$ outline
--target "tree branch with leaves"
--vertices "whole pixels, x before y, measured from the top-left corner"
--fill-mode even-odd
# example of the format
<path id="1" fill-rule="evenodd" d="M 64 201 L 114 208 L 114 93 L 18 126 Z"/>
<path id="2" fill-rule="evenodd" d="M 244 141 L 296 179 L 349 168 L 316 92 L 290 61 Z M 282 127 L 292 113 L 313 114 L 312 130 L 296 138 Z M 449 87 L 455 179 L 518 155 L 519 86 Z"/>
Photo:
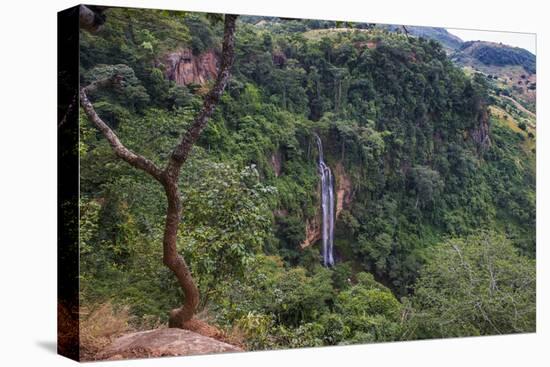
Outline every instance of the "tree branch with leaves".
<path id="1" fill-rule="evenodd" d="M 132 166 L 147 173 L 164 186 L 167 202 L 167 207 L 163 240 L 163 262 L 175 275 L 184 293 L 184 301 L 182 307 L 170 311 L 169 326 L 174 327 L 185 328 L 186 322 L 192 319 L 199 303 L 200 294 L 188 265 L 184 258 L 178 253 L 176 245 L 179 225 L 181 220 L 182 204 L 178 183 L 182 167 L 209 120 L 219 102 L 231 76 L 231 70 L 235 56 L 235 35 L 237 15 L 226 14 L 224 20 L 224 32 L 222 46 L 221 62 L 216 81 L 204 100 L 201 110 L 173 150 L 165 167 L 161 169 L 150 160 L 137 153 L 130 150 L 122 143 L 115 133 L 101 118 L 96 112 L 92 103 L 88 97 L 88 93 L 99 88 L 119 87 L 123 81 L 120 75 L 114 75 L 107 79 L 98 81 L 80 89 L 80 103 L 90 122 L 100 131 L 111 146 L 117 157 L 123 160 Z"/>

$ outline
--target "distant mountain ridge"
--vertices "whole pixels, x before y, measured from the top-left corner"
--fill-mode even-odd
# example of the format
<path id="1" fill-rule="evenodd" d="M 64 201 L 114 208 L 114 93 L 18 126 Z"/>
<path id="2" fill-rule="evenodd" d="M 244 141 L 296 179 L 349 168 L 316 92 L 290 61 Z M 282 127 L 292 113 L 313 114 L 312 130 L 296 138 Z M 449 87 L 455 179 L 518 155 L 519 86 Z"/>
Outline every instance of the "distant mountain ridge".
<path id="1" fill-rule="evenodd" d="M 385 32 L 405 34 L 409 37 L 416 37 L 434 41 L 440 44 L 450 60 L 451 60 L 468 74 L 480 73 L 485 75 L 498 93 L 506 94 L 532 113 L 536 111 L 536 56 L 524 49 L 499 43 L 478 40 L 472 41 L 464 41 L 445 28 L 439 27 L 387 24 L 363 23 L 353 23 L 325 20 L 302 20 L 289 18 L 246 16 L 241 21 L 263 28 L 275 27 L 279 33 L 283 29 L 291 29 L 295 32 L 302 32 L 306 38 L 319 40 L 324 37 L 334 34 L 356 31 L 365 32 Z M 376 47 L 372 41 L 368 47 Z"/>
<path id="2" fill-rule="evenodd" d="M 460 63 L 468 63 L 469 59 L 480 62 L 485 65 L 502 66 L 518 65 L 523 67 L 528 73 L 532 74 L 536 73 L 536 56 L 524 49 L 518 47 L 514 47 L 498 43 L 483 41 L 466 41 L 456 51 L 451 58 Z"/>
<path id="3" fill-rule="evenodd" d="M 452 61 L 469 72 L 479 72 L 489 77 L 497 89 L 502 90 L 532 113 L 536 110 L 536 56 L 527 50 L 521 48 L 493 42 L 476 40 L 463 42 L 459 37 L 455 36 L 443 28 L 412 26 L 405 26 L 407 34 L 434 40 L 440 43 Z M 388 31 L 402 33 L 406 31 L 401 25 L 384 25 L 379 27 Z"/>
<path id="4" fill-rule="evenodd" d="M 470 66 L 475 67 L 476 62 L 489 66 L 522 66 L 529 74 L 536 74 L 536 56 L 527 50 L 499 43 L 484 41 L 465 41 L 454 35 L 444 28 L 438 27 L 410 26 L 405 26 L 407 32 L 411 35 L 435 40 L 441 44 L 456 62 L 464 66 Z M 406 30 L 400 25 L 379 25 L 378 27 L 385 29 L 391 32 L 403 32 Z"/>
<path id="5" fill-rule="evenodd" d="M 414 26 L 412 27 L 407 27 L 408 31 L 417 36 L 421 37 L 434 39 L 438 41 L 445 47 L 452 49 L 457 49 L 463 44 L 463 40 L 449 32 L 445 28 L 431 27 Z"/>
<path id="6" fill-rule="evenodd" d="M 373 28 L 385 30 L 389 32 L 404 33 L 417 37 L 434 40 L 441 44 L 449 56 L 463 66 L 475 67 L 476 62 L 490 66 L 523 66 L 526 71 L 531 74 L 536 74 L 536 56 L 524 49 L 499 43 L 483 41 L 464 41 L 459 37 L 449 32 L 446 28 L 440 27 L 388 24 L 362 23 L 353 23 L 353 29 L 368 29 Z M 349 26 L 346 22 L 323 20 L 306 20 L 302 22 L 297 19 L 274 17 L 244 16 L 241 21 L 259 26 L 263 26 L 270 23 L 275 24 L 289 22 L 294 22 L 294 29 L 303 31 L 314 30 L 326 30 L 343 29 Z"/>
<path id="7" fill-rule="evenodd" d="M 447 31 L 445 28 L 437 27 L 413 26 L 405 26 L 407 32 L 412 35 L 417 37 L 421 37 L 435 40 L 442 44 L 448 52 L 453 51 L 459 48 L 463 44 L 463 40 Z M 404 32 L 403 26 L 399 25 L 381 25 L 380 27 L 389 31 L 398 32 Z"/>

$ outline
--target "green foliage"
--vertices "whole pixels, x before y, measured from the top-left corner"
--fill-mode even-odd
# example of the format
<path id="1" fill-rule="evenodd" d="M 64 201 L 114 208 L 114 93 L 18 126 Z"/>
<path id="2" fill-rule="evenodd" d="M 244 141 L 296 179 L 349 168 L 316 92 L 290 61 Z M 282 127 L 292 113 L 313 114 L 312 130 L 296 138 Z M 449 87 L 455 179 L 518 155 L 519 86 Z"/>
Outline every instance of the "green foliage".
<path id="1" fill-rule="evenodd" d="M 362 285 L 355 285 L 350 289 L 340 293 L 336 300 L 335 308 L 339 315 L 343 315 L 343 322 L 348 332 L 344 339 L 354 342 L 389 341 L 394 340 L 399 340 L 401 331 L 400 316 L 402 306 L 392 293 L 388 290 L 383 290 L 376 288 L 368 288 Z"/>
<path id="2" fill-rule="evenodd" d="M 187 165 L 190 173 L 185 180 L 183 199 L 185 206 L 183 212 L 178 245 L 190 263 L 193 271 L 197 276 L 200 287 L 207 294 L 222 280 L 243 277 L 253 259 L 253 255 L 261 251 L 270 234 L 271 224 L 271 215 L 267 203 L 268 196 L 276 193 L 274 188 L 265 186 L 260 183 L 258 173 L 254 166 L 246 167 L 241 171 L 222 163 L 214 163 L 200 160 Z"/>
<path id="3" fill-rule="evenodd" d="M 198 14 L 188 13 L 184 18 L 184 23 L 187 27 L 191 36 L 190 46 L 194 54 L 199 54 L 205 51 L 213 45 L 214 41 L 214 33 L 209 25 L 213 23 L 208 22 L 207 18 Z"/>
<path id="4" fill-rule="evenodd" d="M 451 239 L 436 248 L 433 256 L 424 267 L 415 289 L 415 294 L 412 300 L 417 312 L 413 319 L 417 326 L 416 336 L 420 338 L 433 337 L 446 337 L 468 335 L 486 335 L 531 332 L 535 331 L 536 313 L 535 309 L 536 289 L 534 261 L 518 255 L 516 250 L 504 236 L 491 232 L 481 232 L 462 239 Z"/>
<path id="5" fill-rule="evenodd" d="M 411 176 L 412 186 L 417 198 L 417 202 L 423 207 L 431 206 L 438 198 L 442 191 L 444 184 L 438 171 L 432 170 L 431 168 L 423 166 L 411 168 Z"/>
<path id="6" fill-rule="evenodd" d="M 97 93 L 104 95 L 107 94 L 118 103 L 125 105 L 132 110 L 139 109 L 149 102 L 149 96 L 146 90 L 141 83 L 136 77 L 132 68 L 123 64 L 117 65 L 98 65 L 87 72 L 85 78 L 85 83 L 89 84 L 96 81 L 106 80 L 117 76 L 122 78 L 122 85 L 109 90 L 103 89 Z"/>
<path id="7" fill-rule="evenodd" d="M 236 59 L 230 84 L 182 170 L 180 189 L 184 206 L 177 247 L 188 262 L 201 291 L 201 309 L 221 328 L 242 333 L 249 349 L 283 348 L 528 331 L 534 330 L 535 184 L 535 157 L 528 134 L 515 132 L 486 113 L 491 85 L 482 75 L 467 76 L 456 67 L 438 43 L 356 23 L 353 30 L 330 31 L 335 22 L 270 18 L 261 27 L 256 17 L 240 17 L 236 39 Z M 130 9 L 109 9 L 104 30 L 96 35 L 81 31 L 81 66 L 84 84 L 120 74 L 124 82 L 116 88 L 100 88 L 91 95 L 95 108 L 127 147 L 162 166 L 200 108 L 206 86 L 182 86 L 166 79 L 162 56 L 173 50 L 190 47 L 194 53 L 219 49 L 222 30 L 219 15 Z M 162 236 L 166 202 L 161 185 L 118 159 L 102 136 L 81 115 L 79 150 L 81 174 L 81 292 L 83 305 L 106 301 L 130 305 L 133 316 L 167 318 L 167 311 L 181 303 L 182 294 L 172 274 L 162 264 Z M 335 174 L 337 185 L 349 178 L 351 202 L 341 211 L 336 224 L 336 267 L 329 269 L 321 267 L 318 243 L 302 250 L 307 222 L 314 222 L 319 212 L 317 149 L 313 133 L 322 137 L 325 160 Z M 473 138 L 485 122 L 489 127 L 490 146 L 482 147 Z"/>

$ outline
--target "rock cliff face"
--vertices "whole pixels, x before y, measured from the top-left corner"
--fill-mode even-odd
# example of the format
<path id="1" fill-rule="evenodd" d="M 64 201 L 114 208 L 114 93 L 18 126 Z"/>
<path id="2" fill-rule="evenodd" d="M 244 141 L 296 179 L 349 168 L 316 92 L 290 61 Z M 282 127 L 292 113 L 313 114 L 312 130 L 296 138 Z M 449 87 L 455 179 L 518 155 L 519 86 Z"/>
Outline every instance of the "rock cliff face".
<path id="1" fill-rule="evenodd" d="M 476 127 L 471 133 L 473 139 L 476 143 L 479 150 L 485 150 L 491 146 L 491 141 L 489 133 L 489 116 L 487 110 L 485 106 L 482 106 L 479 110 L 477 121 L 478 122 Z"/>
<path id="2" fill-rule="evenodd" d="M 352 197 L 352 188 L 351 181 L 349 177 L 346 173 L 342 164 L 338 163 L 335 168 L 335 175 L 337 179 L 336 198 L 337 198 L 336 207 L 336 217 L 337 219 L 343 209 L 349 207 Z"/>
<path id="3" fill-rule="evenodd" d="M 310 220 L 306 220 L 306 237 L 304 241 L 300 245 L 301 248 L 304 249 L 310 246 L 316 242 L 321 239 L 321 230 L 322 232 L 321 224 L 320 211 L 318 211 L 314 218 Z"/>
<path id="4" fill-rule="evenodd" d="M 276 177 L 279 177 L 281 173 L 282 165 L 282 159 L 281 154 L 279 150 L 275 151 L 277 152 L 272 153 L 270 158 L 270 162 L 274 170 Z"/>
<path id="5" fill-rule="evenodd" d="M 341 163 L 338 162 L 334 170 L 334 174 L 336 179 L 336 205 L 335 210 L 336 220 L 342 212 L 342 210 L 350 206 L 352 195 L 352 187 L 350 179 Z M 308 247 L 321 239 L 321 233 L 322 229 L 321 222 L 321 214 L 319 209 L 314 218 L 306 221 L 306 238 L 300 245 L 302 249 Z"/>
<path id="6" fill-rule="evenodd" d="M 127 334 L 117 339 L 98 356 L 98 359 L 116 360 L 134 358 L 143 358 L 152 357 L 171 356 L 194 355 L 243 351 L 240 348 L 194 332 L 187 330 L 172 328 L 166 328 Z"/>
<path id="7" fill-rule="evenodd" d="M 219 59 L 215 52 L 211 50 L 198 55 L 193 55 L 190 49 L 180 49 L 166 55 L 163 59 L 163 63 L 165 67 L 165 74 L 167 78 L 174 81 L 180 85 L 185 85 L 194 84 L 203 85 L 209 80 L 215 79 L 217 75 L 219 63 Z"/>

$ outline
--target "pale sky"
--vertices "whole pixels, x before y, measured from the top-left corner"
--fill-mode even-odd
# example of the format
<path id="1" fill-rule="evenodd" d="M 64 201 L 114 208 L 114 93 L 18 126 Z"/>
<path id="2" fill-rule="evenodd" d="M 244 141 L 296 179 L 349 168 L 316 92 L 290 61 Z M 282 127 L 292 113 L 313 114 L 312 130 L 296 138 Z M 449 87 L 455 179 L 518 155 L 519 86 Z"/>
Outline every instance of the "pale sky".
<path id="1" fill-rule="evenodd" d="M 525 49 L 536 55 L 536 38 L 535 34 L 527 33 L 505 32 L 472 30 L 448 28 L 446 30 L 465 41 L 474 41 L 479 40 L 500 43 L 516 47 L 520 47 Z"/>

